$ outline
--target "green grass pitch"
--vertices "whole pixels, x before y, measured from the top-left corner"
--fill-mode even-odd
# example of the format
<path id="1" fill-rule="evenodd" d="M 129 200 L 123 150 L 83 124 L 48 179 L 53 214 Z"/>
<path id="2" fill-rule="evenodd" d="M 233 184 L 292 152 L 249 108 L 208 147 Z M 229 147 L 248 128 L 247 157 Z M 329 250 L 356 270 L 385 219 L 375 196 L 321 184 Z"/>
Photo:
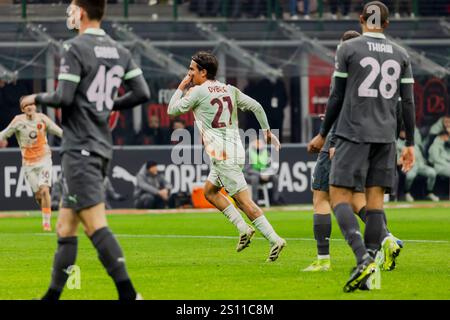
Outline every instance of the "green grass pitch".
<path id="1" fill-rule="evenodd" d="M 271 300 L 330 299 L 336 300 L 347 299 L 450 299 L 450 210 L 447 203 L 446 207 L 427 208 L 387 209 L 389 228 L 398 237 L 405 241 L 405 246 L 398 259 L 397 269 L 391 272 L 382 272 L 382 290 L 367 292 L 344 293 L 342 289 L 355 262 L 350 249 L 344 241 L 334 219 L 331 244 L 332 272 L 310 273 L 300 272 L 315 259 L 316 248 L 312 232 L 312 213 L 308 211 L 268 211 L 266 215 L 278 233 L 287 240 L 288 245 L 275 263 L 265 263 L 269 248 L 268 242 L 258 233 L 249 247 L 240 253 L 234 252 L 238 238 L 234 228 L 221 213 L 198 213 L 127 215 L 112 215 L 108 217 L 110 226 L 117 237 L 124 251 L 129 273 L 138 291 L 147 299 L 172 299 L 176 300 L 193 299 L 267 299 Z M 0 218 L 0 299 L 29 299 L 40 297 L 45 291 L 49 283 L 52 262 L 56 244 L 56 233 L 42 234 L 39 215 L 34 214 L 29 217 Z M 102 267 L 90 242 L 80 229 L 77 264 L 81 269 L 81 290 L 64 290 L 62 299 L 116 299 L 117 295 L 113 283 Z"/>

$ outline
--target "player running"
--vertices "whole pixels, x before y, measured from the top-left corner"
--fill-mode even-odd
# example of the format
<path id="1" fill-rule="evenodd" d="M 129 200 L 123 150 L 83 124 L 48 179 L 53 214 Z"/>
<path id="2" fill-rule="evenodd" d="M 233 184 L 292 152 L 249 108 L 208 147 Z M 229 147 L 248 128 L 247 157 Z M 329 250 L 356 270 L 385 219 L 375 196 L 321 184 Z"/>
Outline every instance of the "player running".
<path id="1" fill-rule="evenodd" d="M 17 140 L 22 154 L 22 164 L 26 178 L 34 194 L 36 200 L 42 212 L 42 226 L 44 231 L 51 231 L 51 203 L 50 188 L 52 185 L 52 165 L 51 150 L 48 144 L 47 137 L 47 133 L 62 137 L 63 131 L 52 120 L 42 113 L 36 112 L 36 104 L 31 104 L 21 108 L 22 114 L 15 117 L 5 130 L 0 133 L 0 141 L 8 138 L 15 134 Z"/>
<path id="2" fill-rule="evenodd" d="M 104 180 L 109 163 L 112 157 L 112 138 L 108 123 L 111 111 L 130 108 L 149 100 L 150 93 L 141 70 L 134 62 L 129 51 L 110 38 L 100 26 L 106 6 L 106 0 L 74 0 L 69 8 L 68 26 L 79 29 L 79 35 L 73 39 L 65 42 L 61 63 L 58 86 L 55 92 L 27 96 L 22 101 L 22 107 L 35 103 L 62 108 L 62 125 L 64 132 L 62 143 L 62 166 L 64 174 L 64 186 L 62 204 L 57 225 L 58 245 L 54 258 L 53 269 L 50 287 L 42 299 L 47 300 L 59 299 L 68 277 L 66 270 L 75 263 L 77 252 L 77 232 L 80 222 L 97 251 L 99 259 L 115 283 L 120 300 L 132 300 L 141 298 L 134 288 L 127 272 L 124 257 L 118 242 L 108 227 L 105 212 L 105 197 Z M 123 82 L 130 91 L 117 99 L 117 92 Z"/>
<path id="3" fill-rule="evenodd" d="M 308 272 L 327 271 L 331 270 L 331 262 L 329 250 L 329 241 L 331 234 L 331 206 L 329 196 L 329 177 L 331 165 L 331 160 L 334 155 L 335 151 L 336 135 L 335 137 L 336 124 L 335 123 L 326 138 L 323 148 L 320 150 L 314 171 L 312 180 L 313 198 L 313 208 L 314 212 L 313 219 L 313 230 L 317 245 L 317 259 L 309 266 L 302 270 Z M 366 200 L 363 185 L 355 187 L 352 199 L 352 205 L 353 211 L 365 224 L 366 218 Z M 360 36 L 359 32 L 353 30 L 349 30 L 344 33 L 341 39 L 341 43 Z M 394 237 L 401 247 L 403 246 L 402 241 Z"/>
<path id="4" fill-rule="evenodd" d="M 175 116 L 193 110 L 197 126 L 201 132 L 206 151 L 211 159 L 211 170 L 204 187 L 205 197 L 235 225 L 241 235 L 236 250 L 239 252 L 248 246 L 255 232 L 254 228 L 246 223 L 239 212 L 234 206 L 220 191 L 223 186 L 230 196 L 234 198 L 238 207 L 243 211 L 256 227 L 270 243 L 271 247 L 267 261 L 275 261 L 287 242 L 277 234 L 261 210 L 252 200 L 242 170 L 245 163 L 245 152 L 240 138 L 237 118 L 237 109 L 253 112 L 260 124 L 267 142 L 273 144 L 278 151 L 280 144 L 278 139 L 271 133 L 266 115 L 261 105 L 256 101 L 243 93 L 238 89 L 215 80 L 218 67 L 218 61 L 212 53 L 202 51 L 195 54 L 192 58 L 188 73 L 179 85 L 169 104 L 168 115 Z M 183 96 L 183 91 L 191 82 L 194 86 Z"/>
<path id="5" fill-rule="evenodd" d="M 319 134 L 308 145 L 309 152 L 319 152 L 324 144 L 325 138 L 335 121 L 339 117 L 336 130 L 336 153 L 332 161 L 330 179 L 330 194 L 334 212 L 342 233 L 355 254 L 357 265 L 344 287 L 344 292 L 350 292 L 362 287 L 376 268 L 374 258 L 377 251 L 382 247 L 385 260 L 382 265 L 387 269 L 392 268 L 400 249 L 397 243 L 387 235 L 383 206 L 384 191 L 394 186 L 396 155 L 395 144 L 397 123 L 396 108 L 399 95 L 402 100 L 402 111 L 406 132 L 406 145 L 401 154 L 402 171 L 407 172 L 414 164 L 414 140 L 415 112 L 413 96 L 413 79 L 410 60 L 405 50 L 385 37 L 383 33 L 388 24 L 389 11 L 385 5 L 378 1 L 371 1 L 364 6 L 360 21 L 363 31 L 363 36 L 344 42 L 337 51 L 334 77 L 335 82 L 327 106 L 326 115 Z M 354 188 L 365 182 L 367 203 L 366 212 L 366 226 L 363 240 L 351 204 Z"/>

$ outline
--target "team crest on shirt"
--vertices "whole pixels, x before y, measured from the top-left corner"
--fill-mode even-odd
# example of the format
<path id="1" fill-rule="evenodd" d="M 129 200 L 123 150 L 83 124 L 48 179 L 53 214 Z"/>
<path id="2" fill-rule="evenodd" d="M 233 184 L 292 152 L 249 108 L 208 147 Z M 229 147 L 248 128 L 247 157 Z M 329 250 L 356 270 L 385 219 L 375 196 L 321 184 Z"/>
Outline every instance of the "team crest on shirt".
<path id="1" fill-rule="evenodd" d="M 37 129 L 40 130 L 41 130 L 43 126 L 42 125 L 40 122 L 38 125 L 37 123 Z"/>

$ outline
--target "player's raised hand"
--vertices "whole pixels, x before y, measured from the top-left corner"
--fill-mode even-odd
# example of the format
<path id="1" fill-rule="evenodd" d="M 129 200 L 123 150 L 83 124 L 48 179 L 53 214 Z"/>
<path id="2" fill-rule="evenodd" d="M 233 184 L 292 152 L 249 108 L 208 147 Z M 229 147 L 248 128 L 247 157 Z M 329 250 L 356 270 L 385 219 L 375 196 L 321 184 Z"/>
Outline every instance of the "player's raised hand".
<path id="1" fill-rule="evenodd" d="M 412 146 L 408 147 L 404 147 L 400 158 L 400 163 L 402 166 L 402 170 L 405 174 L 406 173 L 412 169 L 415 163 L 415 157 L 414 148 L 415 147 Z"/>
<path id="2" fill-rule="evenodd" d="M 276 151 L 279 151 L 281 147 L 281 144 L 278 138 L 269 130 L 264 130 L 264 136 L 267 144 L 271 144 L 275 146 Z"/>
<path id="3" fill-rule="evenodd" d="M 319 153 L 323 146 L 325 142 L 325 139 L 319 134 L 318 134 L 310 141 L 307 147 L 307 151 L 310 153 Z"/>
<path id="4" fill-rule="evenodd" d="M 181 91 L 185 90 L 186 87 L 191 84 L 193 76 L 189 73 L 183 78 L 183 79 L 180 83 L 178 87 L 178 89 L 183 90 Z"/>
<path id="5" fill-rule="evenodd" d="M 32 94 L 32 95 L 23 96 L 20 100 L 20 108 L 22 109 L 27 106 L 35 103 L 36 94 Z"/>

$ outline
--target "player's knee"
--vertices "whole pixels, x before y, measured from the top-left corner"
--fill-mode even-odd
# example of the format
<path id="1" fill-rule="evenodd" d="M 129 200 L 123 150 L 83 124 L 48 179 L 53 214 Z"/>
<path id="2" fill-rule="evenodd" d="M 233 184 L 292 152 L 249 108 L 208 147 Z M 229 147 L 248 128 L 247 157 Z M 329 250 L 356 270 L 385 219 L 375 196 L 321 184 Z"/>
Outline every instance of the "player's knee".
<path id="1" fill-rule="evenodd" d="M 41 199 L 42 198 L 44 198 L 50 196 L 50 192 L 48 187 L 41 187 L 39 191 Z"/>
<path id="2" fill-rule="evenodd" d="M 39 202 L 41 201 L 42 197 L 41 192 L 39 191 L 37 191 L 34 195 L 36 201 Z"/>
<path id="3" fill-rule="evenodd" d="M 71 225 L 58 221 L 56 227 L 56 231 L 58 236 L 61 237 L 67 237 L 76 236 L 77 230 L 77 228 Z"/>
<path id="4" fill-rule="evenodd" d="M 313 199 L 313 206 L 315 211 L 318 212 L 320 211 L 321 212 L 325 209 L 329 208 L 330 206 L 329 197 L 319 192 L 314 192 Z"/>
<path id="5" fill-rule="evenodd" d="M 205 198 L 210 202 L 212 202 L 217 194 L 218 193 L 213 190 L 209 189 L 205 189 L 204 194 L 205 194 Z"/>

